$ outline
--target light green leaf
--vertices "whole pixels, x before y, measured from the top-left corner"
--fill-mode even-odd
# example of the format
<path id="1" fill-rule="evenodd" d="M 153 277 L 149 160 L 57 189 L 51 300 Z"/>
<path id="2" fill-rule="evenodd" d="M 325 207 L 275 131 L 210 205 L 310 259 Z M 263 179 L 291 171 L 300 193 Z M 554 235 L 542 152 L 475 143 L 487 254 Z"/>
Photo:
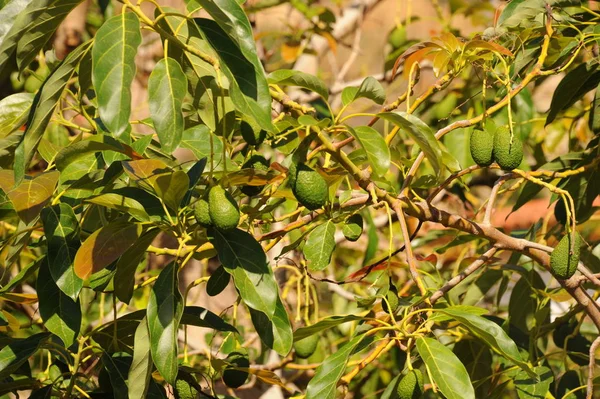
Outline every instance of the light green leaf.
<path id="1" fill-rule="evenodd" d="M 160 141 L 162 149 L 167 153 L 172 153 L 178 146 L 181 140 L 184 126 L 182 107 L 183 99 L 187 91 L 187 79 L 179 63 L 171 58 L 164 58 L 157 63 L 150 75 L 148 83 L 150 115 L 155 129 Z"/>
<path id="2" fill-rule="evenodd" d="M 34 98 L 33 94 L 27 93 L 18 93 L 7 96 L 0 101 L 0 108 L 2 112 L 0 115 L 0 138 L 4 138 L 21 127 L 25 123 Z"/>
<path id="3" fill-rule="evenodd" d="M 222 167 L 221 163 L 223 144 L 221 138 L 211 133 L 209 128 L 205 125 L 198 125 L 184 131 L 182 140 L 181 147 L 191 150 L 198 159 L 206 158 L 212 160 L 213 168 L 217 169 L 218 165 Z M 211 141 L 212 143 L 212 152 L 211 149 Z"/>
<path id="4" fill-rule="evenodd" d="M 220 261 L 228 273 L 233 277 L 235 285 L 246 305 L 251 308 L 264 313 L 271 321 L 274 315 L 278 299 L 278 287 L 271 270 L 267 263 L 266 256 L 261 246 L 252 235 L 238 229 L 227 232 L 223 232 L 215 229 L 209 229 L 208 233 L 209 239 L 216 249 Z"/>
<path id="5" fill-rule="evenodd" d="M 306 399 L 336 399 L 337 384 L 344 372 L 349 358 L 352 353 L 364 337 L 364 335 L 360 335 L 355 337 L 328 357 L 325 360 L 316 370 L 314 377 L 310 381 L 307 387 L 306 395 Z"/>
<path id="6" fill-rule="evenodd" d="M 75 142 L 64 148 L 57 154 L 55 161 L 58 170 L 63 170 L 82 157 L 91 153 L 101 153 L 106 151 L 110 151 L 125 154 L 130 157 L 133 156 L 134 152 L 132 148 L 107 135 L 98 134 L 89 138 L 76 142 Z"/>
<path id="7" fill-rule="evenodd" d="M 293 338 L 292 329 L 285 306 L 278 297 L 274 314 L 271 320 L 264 313 L 250 308 L 250 313 L 253 324 L 262 342 L 268 347 L 274 350 L 280 355 L 284 357 L 290 352 L 293 344 Z"/>
<path id="8" fill-rule="evenodd" d="M 280 69 L 273 72 L 268 75 L 268 82 L 271 83 L 283 85 L 289 85 L 298 86 L 312 91 L 320 95 L 323 99 L 327 100 L 329 95 L 329 90 L 326 84 L 322 80 L 317 77 L 300 71 L 285 69 Z"/>
<path id="9" fill-rule="evenodd" d="M 363 317 L 354 315 L 347 315 L 343 316 L 331 316 L 323 319 L 312 325 L 304 327 L 298 328 L 294 333 L 294 341 L 298 341 L 302 339 L 344 323 L 354 321 L 359 321 L 364 319 Z"/>
<path id="10" fill-rule="evenodd" d="M 93 82 L 97 97 L 99 114 L 104 124 L 113 135 L 125 142 L 129 142 L 129 119 L 131 111 L 131 85 L 136 74 L 135 59 L 137 49 L 141 42 L 141 36 L 139 19 L 134 13 L 124 12 L 108 19 L 100 28 L 96 34 L 92 51 L 93 65 Z"/>
<path id="11" fill-rule="evenodd" d="M 168 207 L 175 211 L 179 209 L 180 204 L 188 190 L 189 186 L 189 177 L 184 171 L 179 170 L 172 173 L 164 174 L 160 175 L 154 180 L 153 185 L 156 193 L 165 203 Z"/>
<path id="12" fill-rule="evenodd" d="M 381 118 L 391 122 L 405 131 L 416 143 L 422 150 L 434 169 L 437 175 L 441 176 L 441 171 L 443 167 L 442 150 L 439 143 L 430 127 L 415 116 L 404 112 L 384 112 L 377 115 Z"/>
<path id="13" fill-rule="evenodd" d="M 367 126 L 360 126 L 350 130 L 352 134 L 358 141 L 365 151 L 370 164 L 374 172 L 379 176 L 383 176 L 389 170 L 391 159 L 389 147 L 379 132 L 372 128 Z"/>
<path id="14" fill-rule="evenodd" d="M 152 372 L 152 360 L 150 348 L 150 339 L 147 321 L 144 317 L 139 324 L 135 332 L 132 363 L 129 371 L 127 380 L 128 394 L 128 399 L 145 399 L 147 396 L 148 388 Z"/>
<path id="15" fill-rule="evenodd" d="M 21 71 L 30 64 L 53 36 L 54 33 L 60 24 L 65 18 L 82 0 L 37 0 L 33 3 L 38 11 L 35 19 L 28 25 L 26 30 L 22 33 L 17 46 L 17 63 L 18 67 Z M 28 10 L 32 8 L 31 5 Z"/>
<path id="16" fill-rule="evenodd" d="M 28 166 L 36 152 L 37 147 L 57 105 L 69 81 L 73 75 L 76 67 L 83 56 L 90 48 L 91 41 L 84 43 L 71 52 L 59 66 L 51 74 L 46 80 L 36 95 L 29 116 L 27 123 L 27 129 L 25 133 L 24 138 L 17 148 L 15 156 L 15 172 L 16 180 L 20 181 L 23 177 Z"/>
<path id="17" fill-rule="evenodd" d="M 177 376 L 178 368 L 178 330 L 183 311 L 183 298 L 178 287 L 178 266 L 176 262 L 172 262 L 163 269 L 153 286 L 147 309 L 147 318 L 152 358 L 157 369 L 168 383 L 174 384 Z"/>
<path id="18" fill-rule="evenodd" d="M 135 273 L 139 264 L 143 260 L 146 255 L 146 250 L 160 231 L 156 228 L 145 233 L 137 239 L 135 243 L 121 256 L 117 262 L 114 283 L 114 288 L 117 298 L 124 303 L 129 303 L 132 297 L 135 283 Z"/>
<path id="19" fill-rule="evenodd" d="M 23 31 L 35 20 L 41 11 L 36 6 L 31 4 L 33 0 L 13 0 L 0 10 L 0 74 L 4 69 L 12 58 L 17 46 L 18 41 L 22 35 Z"/>
<path id="20" fill-rule="evenodd" d="M 329 265 L 332 254 L 335 248 L 335 223 L 331 220 L 327 220 L 326 222 L 316 227 L 309 235 L 303 250 L 304 255 L 308 262 L 308 266 L 311 271 L 319 271 L 324 269 Z"/>
<path id="21" fill-rule="evenodd" d="M 475 393 L 468 374 L 464 366 L 452 351 L 435 339 L 423 337 L 416 340 L 416 345 L 420 355 L 427 367 L 435 383 L 438 387 L 441 393 L 448 399 L 475 399 Z"/>
<path id="22" fill-rule="evenodd" d="M 82 320 L 82 316 L 81 307 L 79 301 L 75 301 L 61 291 L 54 281 L 50 273 L 47 257 L 41 264 L 39 270 L 36 287 L 39 303 L 39 312 L 46 328 L 61 339 L 66 346 L 70 346 L 75 340 L 79 334 Z"/>
<path id="23" fill-rule="evenodd" d="M 375 78 L 368 76 L 370 77 L 365 78 L 359 87 L 347 87 L 342 90 L 342 101 L 345 106 L 360 98 L 366 98 L 370 99 L 381 106 L 385 102 L 386 96 L 385 91 L 380 83 Z"/>
<path id="24" fill-rule="evenodd" d="M 9 376 L 12 372 L 16 370 L 32 356 L 36 353 L 39 348 L 50 338 L 50 333 L 39 333 L 29 336 L 28 338 L 16 340 L 7 345 L 0 350 L 0 378 L 4 379 Z"/>
<path id="25" fill-rule="evenodd" d="M 62 203 L 42 209 L 41 217 L 47 242 L 48 250 L 47 256 L 51 276 L 61 291 L 72 299 L 76 300 L 83 285 L 83 281 L 75 274 L 73 263 L 77 251 L 80 246 L 79 231 L 79 224 L 71 206 Z"/>

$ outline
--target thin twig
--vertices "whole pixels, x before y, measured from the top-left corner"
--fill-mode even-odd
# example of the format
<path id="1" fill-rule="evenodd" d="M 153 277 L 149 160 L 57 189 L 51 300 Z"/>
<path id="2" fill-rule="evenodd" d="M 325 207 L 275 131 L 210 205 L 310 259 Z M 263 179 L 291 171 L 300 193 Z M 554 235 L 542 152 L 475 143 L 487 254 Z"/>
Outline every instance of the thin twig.
<path id="1" fill-rule="evenodd" d="M 600 344 L 600 336 L 595 339 L 590 348 L 589 355 L 588 379 L 587 382 L 587 394 L 586 399 L 592 399 L 594 388 L 593 390 L 593 385 L 595 361 L 595 353 L 597 349 Z"/>

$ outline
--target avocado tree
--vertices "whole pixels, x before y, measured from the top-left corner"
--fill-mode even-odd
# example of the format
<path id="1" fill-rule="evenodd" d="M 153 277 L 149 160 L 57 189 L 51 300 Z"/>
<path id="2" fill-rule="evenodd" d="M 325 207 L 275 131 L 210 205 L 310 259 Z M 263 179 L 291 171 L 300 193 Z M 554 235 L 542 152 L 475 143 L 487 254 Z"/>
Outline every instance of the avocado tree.
<path id="1" fill-rule="evenodd" d="M 592 398 L 598 387 L 595 353 L 598 346 L 600 265 L 594 201 L 600 193 L 600 88 L 598 10 L 595 2 L 567 0 L 514 0 L 495 11 L 491 1 L 433 2 L 443 31 L 426 41 L 408 41 L 405 26 L 418 19 L 411 17 L 389 33 L 389 53 L 381 74 L 338 89 L 334 83 L 301 71 L 295 63 L 300 54 L 310 54 L 315 36 L 335 45 L 336 10 L 314 2 L 291 1 L 289 5 L 305 17 L 307 28 L 296 34 L 255 37 L 248 17 L 284 1 L 186 0 L 187 11 L 168 8 L 153 0 L 98 1 L 90 11 L 88 39 L 58 61 L 48 41 L 63 20 L 82 0 L 9 0 L 0 3 L 0 77 L 14 89 L 0 101 L 0 258 L 3 271 L 0 292 L 0 392 L 41 397 L 103 397 L 256 398 L 271 387 L 287 397 L 311 399 L 356 398 Z M 149 119 L 134 119 L 131 89 L 143 30 L 159 38 L 160 50 L 147 82 Z M 509 231 L 495 215 L 502 208 L 514 213 L 542 198 L 544 212 L 524 229 Z M 200 289 L 212 298 L 229 289 L 233 294 L 220 313 L 208 302 L 199 306 L 190 299 Z M 452 20 L 456 14 L 488 25 L 481 33 L 462 38 Z M 195 327 L 210 331 L 202 345 L 190 341 L 187 332 Z M 550 96 L 549 109 L 533 100 Z M 182 287 L 179 279 L 183 273 L 194 277 Z M 474 194 L 480 187 L 490 187 L 483 198 Z M 177 156 L 184 148 L 192 159 L 184 161 Z M 155 12 L 148 13 L 144 3 L 153 3 Z"/>

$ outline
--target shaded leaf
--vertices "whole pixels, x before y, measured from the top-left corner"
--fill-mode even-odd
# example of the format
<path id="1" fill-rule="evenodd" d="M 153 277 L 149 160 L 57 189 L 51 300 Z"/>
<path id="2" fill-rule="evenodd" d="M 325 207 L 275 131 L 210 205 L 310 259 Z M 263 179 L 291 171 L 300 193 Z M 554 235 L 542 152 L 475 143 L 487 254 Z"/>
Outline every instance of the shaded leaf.
<path id="1" fill-rule="evenodd" d="M 111 388 L 112 388 L 112 394 L 115 399 L 128 399 L 128 387 L 126 382 L 127 378 L 127 371 L 130 367 L 131 361 L 131 356 L 128 354 L 120 352 L 111 355 L 105 352 L 101 355 L 102 363 L 109 376 Z"/>
<path id="2" fill-rule="evenodd" d="M 43 209 L 41 213 L 41 217 L 47 242 L 48 249 L 47 258 L 51 275 L 54 281 L 61 291 L 72 299 L 76 300 L 83 285 L 83 281 L 75 274 L 73 263 L 76 253 L 80 246 L 79 231 L 79 225 L 72 208 L 68 204 L 61 203 Z"/>
<path id="3" fill-rule="evenodd" d="M 219 294 L 226 288 L 229 283 L 231 278 L 229 273 L 225 269 L 221 264 L 212 274 L 207 282 L 206 291 L 209 296 L 215 296 Z"/>
<path id="4" fill-rule="evenodd" d="M 452 351 L 435 339 L 424 337 L 416 340 L 416 345 L 420 355 L 427 367 L 434 381 L 443 395 L 449 399 L 475 399 L 474 390 L 466 370 L 464 366 Z"/>
<path id="5" fill-rule="evenodd" d="M 369 76 L 370 77 L 365 78 L 359 87 L 347 87 L 342 90 L 342 101 L 345 106 L 360 98 L 367 98 L 382 106 L 385 101 L 386 97 L 385 91 L 379 81 L 374 78 Z"/>
<path id="6" fill-rule="evenodd" d="M 39 348 L 51 337 L 50 333 L 36 333 L 24 339 L 18 339 L 7 345 L 0 350 L 0 378 L 4 379 L 9 376 L 12 372 L 16 370 L 32 356 L 36 353 Z"/>
<path id="7" fill-rule="evenodd" d="M 177 376 L 178 368 L 177 354 L 178 350 L 178 330 L 183 311 L 183 298 L 178 287 L 178 264 L 171 261 L 161 272 L 152 289 L 147 309 L 147 318 L 152 358 L 157 369 L 168 383 L 174 384 Z"/>
<path id="8" fill-rule="evenodd" d="M 268 75 L 268 82 L 283 85 L 289 85 L 298 86 L 312 91 L 320 95 L 323 99 L 327 100 L 329 95 L 329 90 L 326 84 L 322 80 L 315 76 L 300 71 L 285 69 L 278 69 Z"/>
<path id="9" fill-rule="evenodd" d="M 389 147 L 379 132 L 372 128 L 367 126 L 360 126 L 350 130 L 353 135 L 358 141 L 364 149 L 370 164 L 374 172 L 379 176 L 384 176 L 390 167 L 391 157 Z"/>
<path id="10" fill-rule="evenodd" d="M 135 59 L 137 49 L 141 42 L 140 22 L 137 16 L 131 12 L 124 12 L 110 18 L 104 22 L 96 34 L 92 51 L 93 67 L 92 77 L 97 98 L 99 115 L 107 129 L 116 137 L 125 142 L 129 142 L 129 119 L 131 111 L 131 85 L 136 74 Z"/>
<path id="11" fill-rule="evenodd" d="M 34 3 L 32 6 L 32 0 L 12 0 L 0 10 L 0 74 L 4 69 L 12 58 L 17 46 L 18 41 L 22 35 L 23 31 L 35 20 L 41 11 Z"/>
<path id="12" fill-rule="evenodd" d="M 34 274 L 38 269 L 40 265 L 44 260 L 32 262 L 30 264 L 20 270 L 18 274 L 11 278 L 9 282 L 0 289 L 0 294 L 6 293 L 11 290 L 17 286 L 21 284 Z"/>
<path id="13" fill-rule="evenodd" d="M 54 281 L 50 273 L 47 258 L 40 266 L 38 275 L 36 288 L 39 301 L 39 312 L 46 328 L 61 339 L 66 346 L 70 346 L 75 340 L 79 334 L 82 320 L 82 316 L 81 307 L 79 301 L 75 301 L 61 291 Z"/>
<path id="14" fill-rule="evenodd" d="M 290 352 L 293 344 L 293 338 L 292 329 L 285 306 L 278 297 L 274 314 L 271 320 L 263 313 L 256 310 L 250 309 L 250 313 L 253 324 L 262 342 L 269 348 L 273 349 L 280 355 L 284 357 Z"/>
<path id="15" fill-rule="evenodd" d="M 74 263 L 75 272 L 81 279 L 86 279 L 92 274 L 101 270 L 119 258 L 138 238 L 141 233 L 141 226 L 125 221 L 116 221 L 105 226 L 97 230 L 93 233 L 83 242 L 76 255 Z"/>
<path id="16" fill-rule="evenodd" d="M 550 385 L 554 379 L 554 376 L 552 372 L 549 368 L 542 366 L 534 367 L 535 377 L 530 376 L 524 371 L 520 371 L 512 378 L 517 391 L 518 397 L 521 399 L 544 399 L 549 391 Z"/>
<path id="17" fill-rule="evenodd" d="M 189 188 L 189 176 L 184 172 L 179 170 L 168 174 L 164 174 L 157 176 L 153 183 L 155 191 L 168 207 L 175 211 L 177 211 L 183 199 Z"/>
<path id="18" fill-rule="evenodd" d="M 125 171 L 131 179 L 144 188 L 151 192 L 154 192 L 154 184 L 158 176 L 167 173 L 171 173 L 171 169 L 162 161 L 158 159 L 140 159 L 142 160 L 126 161 L 121 162 Z"/>
<path id="19" fill-rule="evenodd" d="M 271 270 L 267 263 L 266 256 L 261 246 L 253 236 L 241 230 L 237 229 L 228 232 L 224 232 L 211 228 L 208 232 L 209 239 L 216 249 L 220 261 L 224 268 L 234 278 L 234 283 L 246 305 L 251 308 L 265 313 L 271 321 L 276 308 L 278 299 L 278 287 Z"/>
<path id="20" fill-rule="evenodd" d="M 308 262 L 308 266 L 311 271 L 317 271 L 324 270 L 329 265 L 332 254 L 335 248 L 335 223 L 331 220 L 327 220 L 326 222 L 318 226 L 309 234 L 303 250 L 304 255 Z"/>
<path id="21" fill-rule="evenodd" d="M 160 60 L 153 69 L 148 80 L 149 104 L 150 112 L 154 127 L 161 143 L 161 148 L 167 153 L 171 153 L 179 146 L 184 128 L 184 124 L 182 108 L 183 99 L 187 91 L 187 79 L 179 63 L 173 59 L 168 57 Z"/>
<path id="22" fill-rule="evenodd" d="M 187 206 L 192 198 L 192 195 L 196 186 L 199 182 L 201 178 L 207 162 L 207 158 L 201 158 L 199 161 L 195 162 L 193 166 L 187 171 L 189 181 L 189 185 L 188 190 L 185 195 L 182 201 L 181 206 Z"/>

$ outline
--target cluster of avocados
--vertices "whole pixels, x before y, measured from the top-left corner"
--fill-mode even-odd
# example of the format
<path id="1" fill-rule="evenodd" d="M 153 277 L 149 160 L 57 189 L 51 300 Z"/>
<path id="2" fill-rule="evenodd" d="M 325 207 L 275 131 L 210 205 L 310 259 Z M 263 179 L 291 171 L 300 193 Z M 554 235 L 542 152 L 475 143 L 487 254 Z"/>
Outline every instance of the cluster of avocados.
<path id="1" fill-rule="evenodd" d="M 470 140 L 470 152 L 473 159 L 477 165 L 484 167 L 490 166 L 494 161 L 504 170 L 510 171 L 516 169 L 521 163 L 523 159 L 523 144 L 519 138 L 515 135 L 511 136 L 509 129 L 505 127 L 499 127 L 493 132 L 488 129 L 476 129 L 471 133 Z"/>
<path id="2" fill-rule="evenodd" d="M 38 91 L 44 80 L 50 75 L 50 68 L 44 63 L 40 63 L 37 69 L 32 73 L 27 70 L 20 73 L 17 71 L 11 73 L 10 78 L 11 84 L 14 91 L 17 92 L 24 90 L 29 93 L 34 93 Z"/>
<path id="3" fill-rule="evenodd" d="M 319 342 L 319 335 L 315 334 L 297 341 L 295 341 L 293 345 L 296 356 L 301 359 L 307 359 L 312 356 L 315 352 L 318 346 Z"/>

